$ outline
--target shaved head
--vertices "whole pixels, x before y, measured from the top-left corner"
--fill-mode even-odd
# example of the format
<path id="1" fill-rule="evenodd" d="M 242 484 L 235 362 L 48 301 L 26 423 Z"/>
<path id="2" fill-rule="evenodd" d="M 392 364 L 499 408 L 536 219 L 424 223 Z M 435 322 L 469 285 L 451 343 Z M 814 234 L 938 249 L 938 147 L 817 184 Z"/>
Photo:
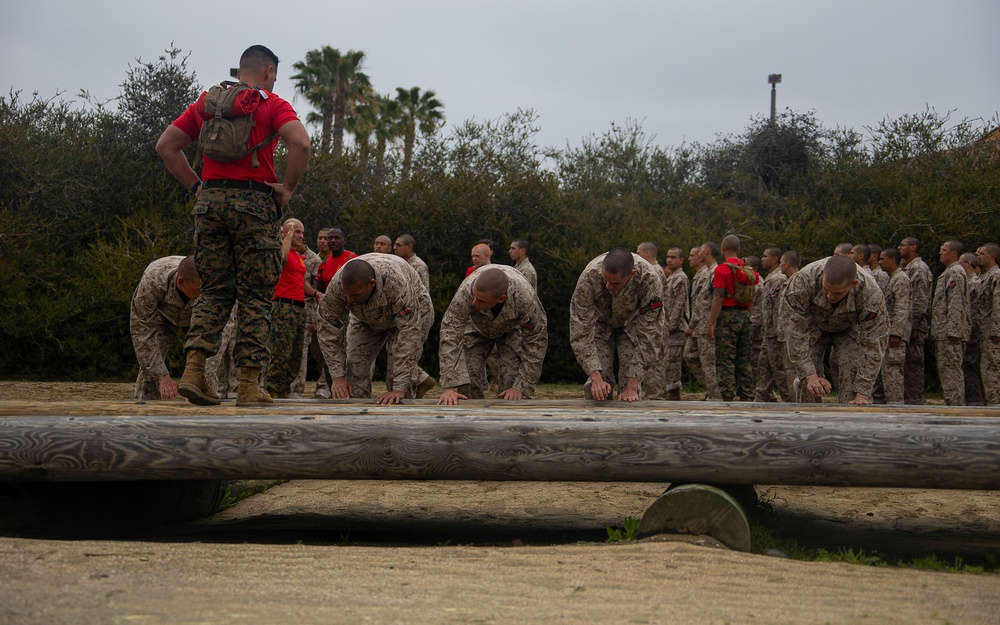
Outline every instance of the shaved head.
<path id="1" fill-rule="evenodd" d="M 733 252 L 732 256 L 737 256 L 741 250 L 741 245 L 739 237 L 735 235 L 727 235 L 722 239 L 721 247 L 723 252 Z"/>
<path id="2" fill-rule="evenodd" d="M 178 266 L 178 276 L 189 282 L 199 281 L 199 275 L 195 265 L 194 256 L 187 256 L 181 260 Z"/>
<path id="3" fill-rule="evenodd" d="M 858 265 L 854 260 L 846 256 L 841 256 L 837 255 L 829 258 L 825 266 L 823 279 L 827 284 L 835 286 L 843 286 L 851 283 L 857 278 Z"/>
<path id="4" fill-rule="evenodd" d="M 615 276 L 624 276 L 632 272 L 634 268 L 634 258 L 630 252 L 624 248 L 619 247 L 611 250 L 605 257 L 603 263 L 603 270 Z"/>
<path id="5" fill-rule="evenodd" d="M 340 269 L 341 275 L 341 284 L 349 286 L 356 286 L 366 284 L 372 280 L 375 276 L 374 270 L 370 264 L 361 259 L 353 259 L 346 264 Z"/>
<path id="6" fill-rule="evenodd" d="M 496 268 L 489 268 L 482 271 L 476 278 L 473 287 L 478 292 L 490 295 L 495 298 L 507 294 L 509 286 L 509 276 L 503 271 Z"/>

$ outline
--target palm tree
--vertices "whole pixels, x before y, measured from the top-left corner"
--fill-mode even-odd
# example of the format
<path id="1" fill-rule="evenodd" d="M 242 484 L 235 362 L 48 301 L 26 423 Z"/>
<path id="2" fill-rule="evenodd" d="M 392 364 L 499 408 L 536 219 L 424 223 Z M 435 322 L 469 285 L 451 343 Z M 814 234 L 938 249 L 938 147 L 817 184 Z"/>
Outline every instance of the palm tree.
<path id="1" fill-rule="evenodd" d="M 355 141 L 359 151 L 359 157 L 362 163 L 366 163 L 368 159 L 370 150 L 370 137 L 375 130 L 379 112 L 379 98 L 375 97 L 370 99 L 368 103 L 356 106 L 352 114 L 348 115 L 345 120 L 345 129 L 354 135 Z"/>
<path id="2" fill-rule="evenodd" d="M 402 119 L 400 113 L 400 102 L 387 95 L 376 95 L 378 109 L 374 127 L 376 139 L 376 171 L 380 174 L 384 174 L 384 167 L 385 155 L 388 144 L 396 142 L 403 133 Z"/>
<path id="3" fill-rule="evenodd" d="M 308 102 L 319 109 L 319 117 L 322 121 L 322 151 L 328 152 L 332 136 L 334 156 L 342 155 L 345 118 L 357 105 L 366 103 L 373 93 L 369 77 L 360 70 L 366 54 L 362 51 L 351 50 L 343 55 L 338 49 L 325 46 L 321 49 L 307 51 L 305 60 L 292 65 L 299 72 L 291 77 L 296 83 L 295 90 L 305 96 Z"/>
<path id="4" fill-rule="evenodd" d="M 417 129 L 426 134 L 432 134 L 444 117 L 442 110 L 444 105 L 435 97 L 435 92 L 429 90 L 422 93 L 419 87 L 415 86 L 408 90 L 397 86 L 397 95 L 396 99 L 399 103 L 403 126 L 404 150 L 404 161 L 401 175 L 403 179 L 407 178 L 412 164 L 412 159 Z"/>

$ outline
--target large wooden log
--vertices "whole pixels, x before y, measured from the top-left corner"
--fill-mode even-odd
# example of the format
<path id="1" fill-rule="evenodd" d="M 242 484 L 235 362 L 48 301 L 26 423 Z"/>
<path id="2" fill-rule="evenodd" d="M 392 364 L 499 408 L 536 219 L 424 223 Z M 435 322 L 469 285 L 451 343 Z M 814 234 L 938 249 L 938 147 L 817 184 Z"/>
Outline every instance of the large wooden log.
<path id="1" fill-rule="evenodd" d="M 771 404 L 771 408 L 739 404 L 716 408 L 690 402 L 668 407 L 579 402 L 553 405 L 468 403 L 452 409 L 426 403 L 391 407 L 370 405 L 303 402 L 247 410 L 230 405 L 195 410 L 174 402 L 143 406 L 127 403 L 77 408 L 78 416 L 36 415 L 54 408 L 49 404 L 30 410 L 7 403 L 0 407 L 0 481 L 40 481 L 292 479 L 309 478 L 697 482 L 724 484 L 842 485 L 885 487 L 1000 489 L 1000 416 L 997 412 L 932 414 L 927 406 L 914 412 L 840 408 L 811 412 L 808 407 Z M 90 416 L 96 411 L 116 416 Z"/>

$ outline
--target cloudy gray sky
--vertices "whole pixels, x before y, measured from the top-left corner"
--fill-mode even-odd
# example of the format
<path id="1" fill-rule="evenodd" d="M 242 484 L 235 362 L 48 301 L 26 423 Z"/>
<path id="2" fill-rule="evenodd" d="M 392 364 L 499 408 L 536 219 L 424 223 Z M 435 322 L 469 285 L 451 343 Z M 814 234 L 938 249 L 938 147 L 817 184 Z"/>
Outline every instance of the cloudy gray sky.
<path id="1" fill-rule="evenodd" d="M 0 53 L 5 60 L 0 87 L 71 99 L 83 88 L 99 99 L 115 98 L 131 62 L 153 60 L 172 44 L 190 53 L 189 64 L 203 85 L 225 79 L 244 48 L 257 42 L 269 46 L 282 60 L 276 92 L 291 100 L 291 64 L 324 45 L 367 52 L 366 70 L 379 92 L 394 93 L 397 86 L 433 89 L 442 101 L 449 124 L 497 118 L 520 107 L 535 109 L 540 116 L 539 144 L 561 148 L 629 119 L 639 120 L 661 146 L 713 141 L 717 133 L 740 133 L 753 115 L 769 113 L 768 73 L 784 75 L 778 90 L 778 109 L 813 110 L 826 126 L 862 127 L 930 106 L 941 112 L 956 110 L 953 118 L 993 118 L 1000 109 L 1000 53 L 995 30 L 1000 21 L 1000 3 L 995 0 L 842 0 L 838 2 L 701 0 L 684 2 L 669 0 L 502 0 L 271 1 L 186 2 L 86 0 L 18 2 L 3 0 L 0 10 Z M 300 97 L 292 100 L 303 117 L 308 107 Z"/>

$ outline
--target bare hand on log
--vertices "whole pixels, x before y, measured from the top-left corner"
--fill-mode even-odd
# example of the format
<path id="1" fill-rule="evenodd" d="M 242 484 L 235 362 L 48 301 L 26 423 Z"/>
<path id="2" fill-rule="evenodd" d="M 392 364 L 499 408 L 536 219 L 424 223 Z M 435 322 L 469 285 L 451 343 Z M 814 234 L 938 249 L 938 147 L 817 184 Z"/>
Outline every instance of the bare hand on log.
<path id="1" fill-rule="evenodd" d="M 403 391 L 388 391 L 379 395 L 376 400 L 376 404 L 382 404 L 386 405 L 393 404 L 399 404 L 404 396 Z"/>
<path id="2" fill-rule="evenodd" d="M 855 398 L 849 402 L 849 404 L 856 405 L 870 405 L 871 403 L 870 399 L 866 396 L 860 393 L 856 393 Z"/>
<path id="3" fill-rule="evenodd" d="M 173 400 L 178 399 L 178 384 L 167 374 L 159 378 L 158 383 L 160 398 L 164 400 Z"/>
<path id="4" fill-rule="evenodd" d="M 463 400 L 469 399 L 465 395 L 458 393 L 457 389 L 453 388 L 447 388 L 443 390 L 437 402 L 437 405 L 450 405 L 457 406 L 460 399 Z"/>
<path id="5" fill-rule="evenodd" d="M 610 395 L 612 390 L 611 385 L 604 381 L 600 371 L 596 371 L 590 374 L 591 387 L 590 391 L 594 400 L 602 400 L 607 399 Z"/>
<path id="6" fill-rule="evenodd" d="M 634 402 L 639 400 L 639 381 L 631 378 L 629 378 L 623 390 L 619 394 L 618 399 L 627 402 Z"/>
<path id="7" fill-rule="evenodd" d="M 523 394 L 518 390 L 514 388 L 510 388 L 500 392 L 497 396 L 498 398 L 506 400 L 519 400 L 523 399 Z"/>
<path id="8" fill-rule="evenodd" d="M 332 380 L 331 386 L 330 388 L 332 397 L 335 399 L 347 399 L 351 398 L 351 386 L 346 380 L 346 378 L 341 376 Z"/>
<path id="9" fill-rule="evenodd" d="M 824 379 L 813 373 L 806 378 L 806 386 L 808 391 L 813 397 L 820 398 L 824 397 L 831 392 L 832 388 L 830 382 Z"/>

